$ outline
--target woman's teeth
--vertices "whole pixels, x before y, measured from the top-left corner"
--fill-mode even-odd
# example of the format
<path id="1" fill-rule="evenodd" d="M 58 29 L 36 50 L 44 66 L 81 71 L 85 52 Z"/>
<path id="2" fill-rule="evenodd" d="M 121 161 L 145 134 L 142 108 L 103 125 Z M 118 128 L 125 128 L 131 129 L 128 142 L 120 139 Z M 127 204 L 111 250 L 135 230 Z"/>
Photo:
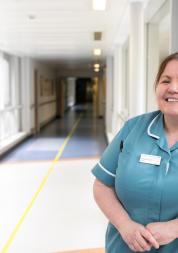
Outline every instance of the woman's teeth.
<path id="1" fill-rule="evenodd" d="M 166 100 L 166 101 L 171 102 L 178 102 L 178 99 L 174 98 L 169 98 L 167 99 Z"/>

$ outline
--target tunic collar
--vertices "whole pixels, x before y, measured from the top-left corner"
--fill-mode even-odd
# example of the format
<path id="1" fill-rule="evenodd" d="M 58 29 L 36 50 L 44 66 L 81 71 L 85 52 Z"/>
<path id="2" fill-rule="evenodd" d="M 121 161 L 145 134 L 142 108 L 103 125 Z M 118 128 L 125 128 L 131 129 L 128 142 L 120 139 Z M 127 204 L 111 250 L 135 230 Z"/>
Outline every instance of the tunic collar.
<path id="1" fill-rule="evenodd" d="M 164 126 L 164 116 L 162 112 L 159 112 L 153 119 L 150 123 L 147 129 L 147 134 L 151 137 L 155 139 L 160 148 L 169 153 L 170 151 L 168 145 L 166 136 Z"/>

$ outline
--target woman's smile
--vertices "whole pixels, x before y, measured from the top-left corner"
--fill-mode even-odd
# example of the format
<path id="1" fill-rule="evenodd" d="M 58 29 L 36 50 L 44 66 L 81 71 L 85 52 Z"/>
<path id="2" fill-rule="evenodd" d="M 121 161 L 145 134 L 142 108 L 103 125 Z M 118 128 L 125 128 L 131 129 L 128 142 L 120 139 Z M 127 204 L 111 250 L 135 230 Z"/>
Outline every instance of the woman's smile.
<path id="1" fill-rule="evenodd" d="M 165 98 L 166 102 L 178 102 L 178 98 L 166 98 L 166 100 Z"/>

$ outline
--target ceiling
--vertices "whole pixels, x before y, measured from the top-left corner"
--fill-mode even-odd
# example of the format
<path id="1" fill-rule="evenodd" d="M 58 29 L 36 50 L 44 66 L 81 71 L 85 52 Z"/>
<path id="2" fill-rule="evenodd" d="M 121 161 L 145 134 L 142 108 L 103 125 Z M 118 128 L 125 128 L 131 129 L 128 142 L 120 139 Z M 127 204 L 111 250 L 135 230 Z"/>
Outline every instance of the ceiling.
<path id="1" fill-rule="evenodd" d="M 115 40 L 115 35 L 118 34 L 119 25 L 125 13 L 129 0 L 107 0 L 107 11 L 92 11 L 92 0 L 0 0 L 0 49 L 21 56 L 27 56 L 50 62 L 54 62 L 67 68 L 88 67 L 95 59 L 93 55 L 93 49 L 98 47 L 102 49 L 102 55 L 100 60 L 104 60 L 106 55 L 109 54 Z M 99 31 L 103 32 L 102 41 L 94 41 L 93 33 Z"/>

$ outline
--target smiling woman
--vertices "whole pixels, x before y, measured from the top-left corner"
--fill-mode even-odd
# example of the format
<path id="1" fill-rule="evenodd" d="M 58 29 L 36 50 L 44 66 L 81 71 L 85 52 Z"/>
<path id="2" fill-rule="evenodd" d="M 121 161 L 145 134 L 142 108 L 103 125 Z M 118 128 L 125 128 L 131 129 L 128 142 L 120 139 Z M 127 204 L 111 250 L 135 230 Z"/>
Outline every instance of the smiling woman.
<path id="1" fill-rule="evenodd" d="M 96 178 L 94 185 L 94 197 L 99 206 L 109 220 L 106 236 L 106 253 L 120 253 L 143 252 L 148 251 L 152 253 L 156 251 L 160 253 L 177 252 L 178 246 L 178 207 L 177 194 L 178 188 L 177 184 L 178 172 L 177 168 L 178 160 L 177 154 L 178 148 L 178 53 L 174 53 L 166 58 L 162 63 L 158 72 L 156 80 L 156 95 L 159 111 L 144 114 L 128 120 L 104 152 L 100 160 L 92 171 Z"/>
<path id="2" fill-rule="evenodd" d="M 176 104 L 175 104 L 178 100 L 178 61 L 174 60 L 171 60 L 167 65 L 165 68 L 165 69 L 161 75 L 157 85 L 156 88 L 156 92 L 158 104 L 161 110 L 164 111 L 165 115 L 165 117 L 167 113 L 169 114 L 171 113 L 173 108 L 178 109 Z M 170 110 L 166 113 L 165 108 L 167 106 L 171 106 L 171 107 L 167 109 Z"/>
<path id="3" fill-rule="evenodd" d="M 171 146 L 175 144 L 178 140 L 178 86 L 178 53 L 176 52 L 165 59 L 160 67 L 160 71 L 158 73 L 156 80 L 156 94 L 158 105 L 161 111 L 163 112 L 164 116 L 165 129 L 168 142 L 169 146 Z"/>

